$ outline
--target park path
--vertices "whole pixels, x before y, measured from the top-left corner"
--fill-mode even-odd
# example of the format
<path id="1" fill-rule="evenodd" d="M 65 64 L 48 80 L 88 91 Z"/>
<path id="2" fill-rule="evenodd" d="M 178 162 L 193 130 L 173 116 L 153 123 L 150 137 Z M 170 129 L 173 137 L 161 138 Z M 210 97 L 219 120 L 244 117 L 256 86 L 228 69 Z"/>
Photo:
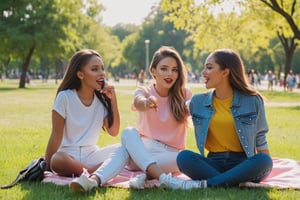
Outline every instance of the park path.
<path id="1" fill-rule="evenodd" d="M 300 107 L 300 102 L 265 102 L 265 106 L 270 107 Z"/>
<path id="2" fill-rule="evenodd" d="M 118 90 L 118 92 L 125 94 L 132 94 L 132 90 L 128 90 L 118 89 L 117 85 L 125 85 L 134 86 L 138 86 L 139 84 L 136 80 L 130 79 L 120 79 L 120 81 L 119 82 L 115 82 L 113 83 L 116 87 Z M 265 104 L 265 106 L 270 107 L 294 107 L 299 106 L 300 108 L 300 102 L 270 102 L 266 101 Z M 204 88 L 204 85 L 201 83 L 188 83 L 188 86 L 191 87 L 195 88 L 196 87 Z M 261 85 L 257 88 L 260 90 L 267 90 L 267 81 L 263 81 Z M 285 92 L 287 91 L 284 91 L 282 87 L 276 86 L 274 86 L 272 90 Z M 300 93 L 300 89 L 294 89 L 294 91 L 292 92 Z"/>

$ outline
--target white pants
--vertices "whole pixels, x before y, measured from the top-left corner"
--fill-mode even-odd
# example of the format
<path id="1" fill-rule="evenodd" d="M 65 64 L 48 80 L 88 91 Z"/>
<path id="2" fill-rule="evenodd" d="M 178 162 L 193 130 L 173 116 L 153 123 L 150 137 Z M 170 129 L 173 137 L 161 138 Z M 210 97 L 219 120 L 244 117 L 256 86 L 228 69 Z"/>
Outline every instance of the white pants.
<path id="1" fill-rule="evenodd" d="M 63 152 L 71 156 L 85 165 L 89 167 L 92 167 L 102 163 L 110 157 L 110 156 L 114 151 L 120 144 L 115 144 L 111 145 L 100 148 L 96 145 L 84 146 L 63 146 L 59 148 L 58 152 Z"/>
<path id="2" fill-rule="evenodd" d="M 109 180 L 119 174 L 126 165 L 129 169 L 134 170 L 141 170 L 145 172 L 150 164 L 156 163 L 166 173 L 175 172 L 179 171 L 176 162 L 176 158 L 178 154 L 178 150 L 174 148 L 155 140 L 147 138 L 141 138 L 138 132 L 135 128 L 129 127 L 124 129 L 122 133 L 121 140 L 122 146 L 117 147 L 111 155 L 111 157 L 107 159 L 95 173 L 100 179 L 102 184 L 106 183 Z"/>

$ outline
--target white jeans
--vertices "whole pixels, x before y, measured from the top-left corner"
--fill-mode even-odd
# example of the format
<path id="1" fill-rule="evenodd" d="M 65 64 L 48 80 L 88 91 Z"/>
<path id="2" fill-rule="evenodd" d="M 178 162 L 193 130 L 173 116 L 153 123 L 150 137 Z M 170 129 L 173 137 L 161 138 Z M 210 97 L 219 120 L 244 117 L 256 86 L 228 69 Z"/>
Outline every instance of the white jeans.
<path id="1" fill-rule="evenodd" d="M 111 155 L 117 147 L 121 145 L 119 144 L 112 144 L 114 145 L 110 145 L 100 148 L 96 145 L 84 146 L 63 146 L 59 148 L 58 152 L 63 152 L 71 156 L 75 159 L 79 161 L 89 167 L 93 167 L 94 166 L 102 163 L 110 157 L 110 153 Z"/>
<path id="2" fill-rule="evenodd" d="M 98 176 L 103 184 L 120 173 L 125 166 L 127 165 L 129 169 L 134 170 L 141 170 L 145 172 L 149 165 L 153 163 L 157 163 L 160 168 L 166 173 L 175 172 L 179 171 L 176 162 L 176 158 L 178 154 L 178 150 L 174 148 L 155 140 L 147 138 L 141 138 L 138 132 L 135 128 L 129 127 L 124 129 L 122 133 L 121 140 L 122 146 L 119 146 L 111 155 L 111 157 L 104 162 L 99 169 L 96 170 L 94 174 Z"/>

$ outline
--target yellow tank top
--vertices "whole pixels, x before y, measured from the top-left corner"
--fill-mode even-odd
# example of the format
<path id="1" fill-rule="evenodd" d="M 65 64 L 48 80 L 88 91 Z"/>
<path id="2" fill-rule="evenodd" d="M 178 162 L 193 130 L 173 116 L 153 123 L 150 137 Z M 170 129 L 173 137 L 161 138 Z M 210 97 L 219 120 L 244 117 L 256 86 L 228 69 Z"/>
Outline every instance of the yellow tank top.
<path id="1" fill-rule="evenodd" d="M 215 113 L 212 117 L 210 125 L 208 130 L 208 134 L 205 146 L 208 151 L 213 152 L 222 152 L 226 151 L 239 152 L 243 152 L 243 150 L 236 132 L 234 124 L 234 120 L 230 110 L 231 103 L 232 105 L 233 96 L 229 97 L 229 98 L 222 100 L 215 97 L 213 99 L 213 105 L 215 109 Z"/>

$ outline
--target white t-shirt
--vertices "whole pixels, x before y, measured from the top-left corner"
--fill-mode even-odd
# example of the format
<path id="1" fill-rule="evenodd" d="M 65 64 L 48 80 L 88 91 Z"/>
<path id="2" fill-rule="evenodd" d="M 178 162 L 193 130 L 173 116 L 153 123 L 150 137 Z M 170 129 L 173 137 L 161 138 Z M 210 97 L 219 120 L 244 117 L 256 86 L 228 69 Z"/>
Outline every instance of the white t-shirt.
<path id="1" fill-rule="evenodd" d="M 65 90 L 59 92 L 56 98 L 52 109 L 61 115 L 65 120 L 65 124 L 62 142 L 61 146 L 82 146 L 95 145 L 99 137 L 102 127 L 104 118 L 107 116 L 107 111 L 103 105 L 99 100 L 95 94 L 94 99 L 90 106 L 86 106 L 81 102 L 75 89 L 73 90 Z"/>

